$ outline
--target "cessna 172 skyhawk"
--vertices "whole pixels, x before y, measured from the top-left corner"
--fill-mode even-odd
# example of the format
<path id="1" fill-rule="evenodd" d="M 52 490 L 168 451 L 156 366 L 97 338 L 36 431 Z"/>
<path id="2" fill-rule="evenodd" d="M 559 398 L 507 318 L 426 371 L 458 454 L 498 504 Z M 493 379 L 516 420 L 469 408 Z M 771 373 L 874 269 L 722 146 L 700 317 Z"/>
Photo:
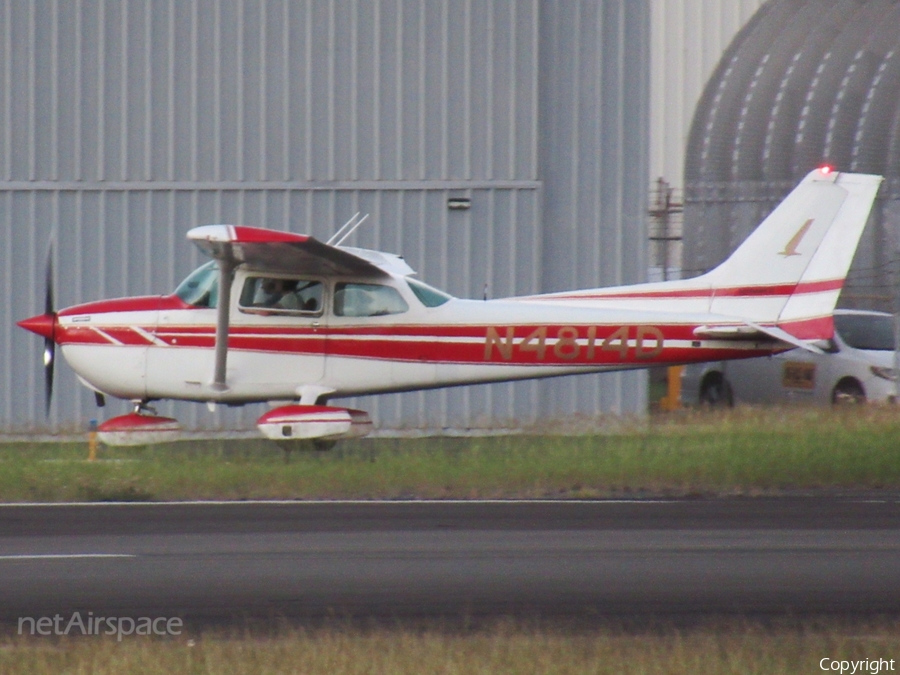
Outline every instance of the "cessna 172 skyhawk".
<path id="1" fill-rule="evenodd" d="M 135 297 L 87 303 L 54 312 L 49 289 L 45 313 L 18 323 L 45 338 L 48 385 L 52 385 L 53 351 L 57 344 L 82 382 L 96 393 L 133 401 L 135 412 L 108 420 L 100 428 L 103 439 L 110 444 L 144 443 L 177 430 L 177 421 L 153 414 L 148 403 L 161 399 L 230 404 L 265 401 L 277 406 L 258 419 L 262 434 L 278 442 L 312 438 L 320 444 L 368 433 L 373 425 L 365 412 L 328 405 L 331 400 L 348 396 L 760 356 L 798 347 L 816 350 L 815 342 L 833 336 L 832 314 L 882 177 L 836 172 L 825 168 L 812 171 L 725 262 L 706 274 L 692 279 L 482 301 L 453 298 L 413 278 L 414 272 L 399 256 L 321 242 L 309 236 L 242 226 L 206 225 L 190 230 L 186 236 L 212 258 L 167 296 Z"/>

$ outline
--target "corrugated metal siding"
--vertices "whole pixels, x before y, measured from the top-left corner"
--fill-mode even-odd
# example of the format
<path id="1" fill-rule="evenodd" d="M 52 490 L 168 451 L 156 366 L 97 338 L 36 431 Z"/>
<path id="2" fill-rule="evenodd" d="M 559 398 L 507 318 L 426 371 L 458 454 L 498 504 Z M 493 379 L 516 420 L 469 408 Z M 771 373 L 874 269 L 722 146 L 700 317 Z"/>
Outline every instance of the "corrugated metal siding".
<path id="1" fill-rule="evenodd" d="M 735 34 L 746 24 L 765 0 L 651 0 L 651 88 L 650 181 L 663 177 L 672 185 L 680 189 L 684 186 L 684 168 L 685 150 L 692 117 L 706 83 Z"/>
<path id="2" fill-rule="evenodd" d="M 0 37 L 6 66 L 0 110 L 4 139 L 3 180 L 163 181 L 313 181 L 481 179 L 533 180 L 537 171 L 537 0 L 454 1 L 406 0 L 363 2 L 215 0 L 27 3 L 6 0 L 0 9 L 5 29 Z"/>
<path id="3" fill-rule="evenodd" d="M 646 3 L 626 2 L 589 3 L 544 3 L 541 18 L 541 175 L 544 187 L 544 209 L 543 290 L 551 291 L 632 283 L 646 280 L 646 229 L 643 216 L 647 189 L 646 170 L 649 93 L 649 7 Z M 548 411 L 559 414 L 605 410 L 636 412 L 646 409 L 646 373 L 640 371 L 581 380 L 564 380 L 542 383 L 540 391 Z"/>
<path id="4" fill-rule="evenodd" d="M 735 38 L 709 82 L 693 121 L 686 165 L 685 216 L 685 267 L 696 274 L 723 261 L 809 170 L 827 162 L 838 170 L 882 174 L 886 179 L 852 265 L 841 304 L 895 309 L 896 263 L 900 249 L 898 174 L 900 163 L 892 148 L 900 147 L 897 89 L 900 78 L 900 36 L 896 29 L 900 16 L 900 5 L 892 0 L 769 0 Z"/>
<path id="5" fill-rule="evenodd" d="M 0 0 L 0 81 L 0 223 L 10 245 L 0 254 L 7 302 L 2 320 L 0 415 L 7 429 L 43 425 L 39 341 L 14 327 L 14 321 L 41 310 L 45 243 L 56 229 L 58 306 L 126 294 L 167 292 L 201 260 L 183 238 L 188 228 L 208 222 L 238 222 L 309 233 L 324 238 L 357 211 L 372 213 L 352 244 L 402 252 L 423 278 L 460 296 L 480 297 L 486 282 L 493 297 L 549 290 L 566 281 L 587 285 L 642 276 L 642 243 L 635 193 L 644 191 L 648 13 L 644 2 L 623 1 L 558 3 L 516 0 L 385 0 L 374 2 L 207 0 L 56 1 L 39 4 Z M 641 409 L 643 387 L 637 375 L 573 379 L 561 386 L 570 403 L 546 404 L 546 386 L 528 383 L 395 396 L 363 401 L 384 426 L 465 425 L 500 419 L 532 419 L 557 410 Z M 51 419 L 56 426 L 77 425 L 96 414 L 92 399 L 62 365 Z M 208 414 L 201 406 L 180 405 L 169 408 L 191 426 L 245 425 L 258 415 L 257 408 Z M 568 100 L 540 104 L 541 88 L 552 91 L 558 80 L 579 81 L 583 102 L 576 117 Z M 574 239 L 585 257 L 574 274 L 546 251 L 546 242 Z M 581 149 L 580 181 L 556 176 L 571 149 Z M 541 145 L 542 126 L 561 116 L 567 136 Z M 445 206 L 448 196 L 471 196 L 472 210 L 452 213 Z M 579 196 L 544 204 L 543 185 L 559 195 L 558 183 Z M 562 38 L 575 15 L 585 18 L 570 49 Z M 638 115 L 615 114 L 625 104 Z M 597 388 L 618 392 L 603 399 Z"/>

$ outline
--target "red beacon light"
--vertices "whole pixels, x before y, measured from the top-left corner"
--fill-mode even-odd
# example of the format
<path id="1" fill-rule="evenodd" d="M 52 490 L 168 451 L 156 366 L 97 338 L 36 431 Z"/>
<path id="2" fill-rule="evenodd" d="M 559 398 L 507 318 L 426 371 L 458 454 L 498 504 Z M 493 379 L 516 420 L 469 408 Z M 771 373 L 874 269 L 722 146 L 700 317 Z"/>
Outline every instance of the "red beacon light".
<path id="1" fill-rule="evenodd" d="M 826 165 L 822 165 L 819 169 L 822 174 L 827 176 L 828 175 L 834 170 L 832 166 Z"/>

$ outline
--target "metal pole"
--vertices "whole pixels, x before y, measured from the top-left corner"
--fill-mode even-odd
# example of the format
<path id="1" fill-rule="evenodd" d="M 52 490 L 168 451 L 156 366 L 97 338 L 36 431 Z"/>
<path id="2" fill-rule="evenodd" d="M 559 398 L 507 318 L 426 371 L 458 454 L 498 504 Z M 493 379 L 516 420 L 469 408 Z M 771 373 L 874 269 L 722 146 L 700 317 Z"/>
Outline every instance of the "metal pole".
<path id="1" fill-rule="evenodd" d="M 219 275 L 219 295 L 217 309 L 217 319 L 215 349 L 215 367 L 212 388 L 218 392 L 223 392 L 228 390 L 226 375 L 230 305 L 231 290 L 234 270 L 236 266 L 235 261 L 231 259 L 218 259 Z"/>
<path id="2" fill-rule="evenodd" d="M 663 239 L 662 243 L 663 249 L 662 261 L 663 269 L 663 281 L 669 281 L 669 268 L 670 224 L 671 202 L 671 188 L 669 188 L 668 183 L 660 179 L 660 190 L 661 196 L 664 200 L 662 212 L 662 235 Z"/>
<path id="3" fill-rule="evenodd" d="M 893 403 L 900 403 L 900 270 L 895 270 L 895 274 L 893 287 L 894 293 L 893 321 L 894 341 L 893 376 L 894 374 L 893 384 L 894 386 Z"/>
<path id="4" fill-rule="evenodd" d="M 89 451 L 88 461 L 96 461 L 98 440 L 98 423 L 96 419 L 90 420 L 88 437 Z"/>

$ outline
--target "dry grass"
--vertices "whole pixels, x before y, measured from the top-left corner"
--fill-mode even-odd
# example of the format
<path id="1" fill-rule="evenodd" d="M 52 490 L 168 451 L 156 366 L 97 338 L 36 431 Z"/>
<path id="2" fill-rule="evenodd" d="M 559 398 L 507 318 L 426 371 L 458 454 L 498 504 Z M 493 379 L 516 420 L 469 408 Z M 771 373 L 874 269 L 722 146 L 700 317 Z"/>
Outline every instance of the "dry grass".
<path id="1" fill-rule="evenodd" d="M 658 627 L 638 630 L 611 627 L 573 631 L 535 628 L 504 620 L 487 628 L 465 632 L 435 629 L 285 628 L 273 634 L 252 635 L 213 631 L 172 639 L 129 638 L 119 644 L 114 638 L 24 638 L 16 636 L 0 641 L 0 673 L 67 674 L 245 674 L 249 673 L 323 675 L 412 675 L 435 674 L 458 675 L 564 675 L 609 674 L 772 675 L 821 672 L 820 659 L 870 662 L 868 668 L 857 668 L 857 672 L 875 673 L 872 660 L 900 658 L 900 623 L 849 624 L 806 622 L 768 626 L 745 622 L 727 621 L 691 628 Z M 884 663 L 879 670 L 890 672 Z"/>

